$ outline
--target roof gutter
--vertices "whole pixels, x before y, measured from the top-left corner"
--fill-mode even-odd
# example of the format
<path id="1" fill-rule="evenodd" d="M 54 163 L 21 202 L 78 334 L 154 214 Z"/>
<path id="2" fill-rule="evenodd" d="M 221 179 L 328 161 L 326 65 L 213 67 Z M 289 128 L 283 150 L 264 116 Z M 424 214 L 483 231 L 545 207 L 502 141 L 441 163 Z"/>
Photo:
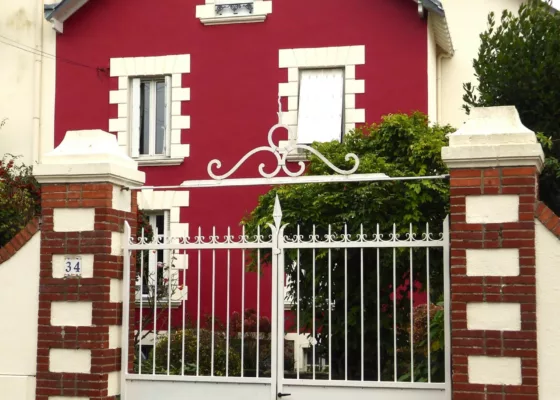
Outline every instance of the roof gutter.
<path id="1" fill-rule="evenodd" d="M 45 15 L 46 19 L 52 23 L 54 29 L 59 33 L 63 33 L 63 25 L 65 21 L 69 18 L 76 12 L 84 5 L 90 0 L 62 0 L 61 2 L 55 5 L 45 5 Z"/>
<path id="2" fill-rule="evenodd" d="M 423 19 L 427 18 L 428 12 L 433 18 L 433 24 L 435 40 L 438 46 L 450 57 L 454 55 L 454 50 L 449 28 L 446 17 L 445 12 L 441 3 L 439 0 L 416 0 L 418 7 L 418 11 L 419 17 Z"/>

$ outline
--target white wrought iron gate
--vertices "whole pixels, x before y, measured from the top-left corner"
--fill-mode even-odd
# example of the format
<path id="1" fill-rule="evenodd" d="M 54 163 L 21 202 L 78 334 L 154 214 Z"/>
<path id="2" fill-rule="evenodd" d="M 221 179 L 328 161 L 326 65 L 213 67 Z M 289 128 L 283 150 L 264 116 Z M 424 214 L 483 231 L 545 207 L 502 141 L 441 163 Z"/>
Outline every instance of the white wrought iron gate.
<path id="1" fill-rule="evenodd" d="M 373 220 L 350 225 L 304 226 L 283 224 L 280 199 L 276 198 L 271 224 L 249 231 L 220 227 L 209 232 L 198 230 L 176 238 L 143 231 L 138 238 L 126 225 L 124 280 L 128 283 L 132 267 L 137 271 L 135 327 L 131 332 L 126 325 L 122 332 L 123 354 L 134 354 L 134 368 L 129 371 L 127 359 L 123 356 L 121 400 L 248 399 L 274 400 L 285 397 L 289 400 L 381 399 L 396 400 L 450 400 L 449 263 L 449 231 L 447 218 L 434 226 L 377 225 Z M 269 147 L 260 147 L 250 152 L 226 174 L 217 175 L 211 170 L 222 166 L 217 159 L 208 164 L 209 180 L 184 182 L 180 188 L 285 184 L 440 179 L 445 176 L 391 178 L 382 174 L 356 174 L 360 160 L 353 154 L 347 155 L 346 160 L 354 160 L 354 167 L 345 171 L 336 167 L 311 147 L 290 142 L 289 146 L 281 148 L 273 144 L 272 135 L 277 128 L 289 128 L 278 123 L 269 132 Z M 306 176 L 304 163 L 296 173 L 286 168 L 287 155 L 299 149 L 313 153 L 334 171 L 334 175 Z M 271 152 L 278 161 L 273 173 L 266 173 L 262 164 L 258 169 L 262 178 L 227 179 L 255 152 Z M 130 319 L 130 288 L 123 287 L 123 321 Z M 134 336 L 134 348 L 129 347 L 130 336 Z"/>
<path id="2" fill-rule="evenodd" d="M 282 225 L 280 204 L 277 198 L 273 223 L 252 235 L 244 231 L 237 239 L 229 233 L 221 237 L 214 232 L 206 238 L 201 231 L 195 238 L 159 236 L 134 238 L 128 228 L 124 250 L 140 262 L 136 301 L 138 306 L 136 335 L 140 335 L 134 350 L 123 347 L 123 351 L 133 351 L 136 359 L 134 371 L 124 375 L 125 400 L 206 398 L 215 399 L 275 399 L 289 396 L 292 400 L 306 400 L 310 398 L 332 399 L 349 396 L 356 400 L 368 398 L 433 400 L 448 399 L 449 354 L 444 343 L 432 343 L 441 340 L 448 344 L 448 259 L 449 240 L 447 220 L 432 234 L 428 224 L 420 233 L 408 228 L 404 235 L 395 224 L 392 231 L 385 234 L 379 231 L 379 226 L 361 226 L 359 232 L 333 232 L 331 227 L 315 227 L 304 233 L 301 228 Z M 172 261 L 173 267 L 156 269 L 153 277 L 146 277 L 145 261 L 159 251 Z M 241 315 L 241 326 L 232 314 L 233 309 L 243 314 L 250 298 L 256 299 L 256 326 L 247 327 L 247 315 Z M 219 298 L 226 302 L 225 326 L 218 327 L 216 307 Z M 247 273 L 256 281 L 256 293 L 247 290 Z M 241 276 L 241 287 L 236 290 L 231 285 L 233 273 Z M 226 286 L 218 287 L 216 277 L 226 272 Z M 437 317 L 444 332 L 430 332 Z M 182 284 L 195 288 L 196 296 L 188 296 Z M 249 357 L 256 358 L 256 369 L 247 368 Z M 293 365 L 285 366 L 287 353 L 293 353 Z M 294 338 L 290 351 L 285 349 L 286 337 Z M 255 271 L 246 271 L 252 256 Z M 192 270 L 196 270 L 196 279 L 185 279 Z M 189 320 L 189 310 L 195 310 L 195 320 Z M 270 353 L 270 358 L 259 356 L 259 351 Z M 207 319 L 203 314 L 203 308 L 211 310 Z M 128 262 L 124 269 L 129 274 L 131 266 Z M 305 357 L 311 358 L 311 366 L 304 362 Z M 125 295 L 124 310 L 129 308 Z M 270 318 L 270 327 L 266 327 L 266 318 Z M 258 363 L 268 364 L 264 370 Z M 440 299 L 429 298 L 437 293 Z M 271 303 L 262 299 L 268 295 Z"/>

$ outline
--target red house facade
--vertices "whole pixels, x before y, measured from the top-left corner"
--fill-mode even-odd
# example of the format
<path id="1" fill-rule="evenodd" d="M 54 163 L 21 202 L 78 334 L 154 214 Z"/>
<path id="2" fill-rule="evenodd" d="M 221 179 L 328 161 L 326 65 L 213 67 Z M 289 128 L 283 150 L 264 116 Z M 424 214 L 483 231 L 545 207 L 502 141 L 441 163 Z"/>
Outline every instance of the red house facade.
<path id="1" fill-rule="evenodd" d="M 256 206 L 259 196 L 267 191 L 268 187 L 194 189 L 190 190 L 171 189 L 186 180 L 208 179 L 207 165 L 213 158 L 222 161 L 221 173 L 225 173 L 253 148 L 267 145 L 267 132 L 276 123 L 279 98 L 282 106 L 282 122 L 290 126 L 297 143 L 338 140 L 347 132 L 362 124 L 377 122 L 388 113 L 419 111 L 429 113 L 435 92 L 437 55 L 452 50 L 441 4 L 434 0 L 246 0 L 242 3 L 225 0 L 117 0 L 76 1 L 64 0 L 48 15 L 58 32 L 57 52 L 55 118 L 55 147 L 69 130 L 102 129 L 115 134 L 124 153 L 137 160 L 141 170 L 146 172 L 146 186 L 153 187 L 142 192 L 139 203 L 162 235 L 180 236 L 240 234 L 240 220 Z M 211 255 L 205 257 L 202 274 L 198 277 L 197 256 L 181 255 L 176 262 L 179 288 L 188 288 L 187 315 L 192 318 L 198 313 L 196 300 L 200 294 L 200 312 L 207 315 L 213 307 L 217 316 L 224 320 L 244 308 L 259 308 L 261 316 L 270 314 L 270 271 L 265 268 L 262 275 L 243 271 L 241 260 L 231 263 L 231 274 L 225 274 L 225 255 L 217 258 L 215 275 L 206 272 Z M 254 177 L 259 163 L 267 161 L 266 155 L 253 157 L 233 177 Z M 147 255 L 151 272 L 157 268 L 158 254 Z M 173 309 L 174 321 L 179 321 L 184 310 L 179 307 Z M 279 133 L 275 143 L 288 140 L 288 133 Z M 214 290 L 198 291 L 198 287 L 210 289 L 215 278 Z"/>

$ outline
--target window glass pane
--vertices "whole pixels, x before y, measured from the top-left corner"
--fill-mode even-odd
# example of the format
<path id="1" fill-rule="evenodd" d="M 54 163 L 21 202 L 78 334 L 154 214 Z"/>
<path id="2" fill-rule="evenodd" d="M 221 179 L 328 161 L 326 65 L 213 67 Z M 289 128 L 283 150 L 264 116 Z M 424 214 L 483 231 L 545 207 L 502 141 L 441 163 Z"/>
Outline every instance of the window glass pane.
<path id="1" fill-rule="evenodd" d="M 158 234 L 160 238 L 163 238 L 165 234 L 165 220 L 164 215 L 156 215 L 156 227 Z M 164 262 L 164 251 L 162 250 L 158 250 L 157 253 L 157 262 Z"/>
<path id="2" fill-rule="evenodd" d="M 141 82 L 140 87 L 140 139 L 139 153 L 142 155 L 146 155 L 150 154 L 149 149 L 150 113 L 150 82 Z"/>
<path id="3" fill-rule="evenodd" d="M 343 95 L 344 73 L 342 69 L 326 69 L 324 70 L 306 70 L 301 72 L 298 113 L 298 124 L 297 131 L 298 143 L 311 143 L 315 141 L 324 142 L 341 139 L 342 127 Z"/>
<path id="4" fill-rule="evenodd" d="M 155 150 L 155 154 L 164 154 L 164 148 L 166 127 L 165 108 L 165 99 L 166 91 L 165 82 L 156 82 L 156 131 Z"/>

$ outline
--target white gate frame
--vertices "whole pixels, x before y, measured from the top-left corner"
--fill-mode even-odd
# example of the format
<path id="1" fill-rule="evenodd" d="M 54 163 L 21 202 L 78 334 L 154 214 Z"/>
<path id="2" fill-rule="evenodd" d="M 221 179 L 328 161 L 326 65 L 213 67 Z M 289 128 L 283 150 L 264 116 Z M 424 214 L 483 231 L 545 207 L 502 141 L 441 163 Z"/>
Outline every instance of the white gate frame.
<path id="1" fill-rule="evenodd" d="M 153 375 L 132 374 L 128 372 L 130 303 L 130 287 L 123 285 L 122 373 L 121 382 L 121 400 L 134 400 L 127 397 L 128 382 L 150 382 L 154 383 L 190 382 L 203 385 L 204 390 L 212 389 L 204 384 L 221 385 L 270 384 L 270 400 L 274 400 L 289 394 L 283 393 L 284 387 L 300 393 L 302 397 L 320 395 L 323 400 L 334 400 L 349 394 L 332 389 L 375 388 L 377 395 L 383 396 L 400 389 L 401 397 L 391 397 L 395 399 L 405 399 L 415 394 L 415 399 L 433 399 L 436 392 L 442 393 L 436 399 L 451 400 L 451 357 L 449 257 L 449 222 L 447 217 L 443 224 L 443 233 L 440 239 L 434 239 L 427 233 L 420 239 L 416 239 L 412 227 L 405 240 L 399 240 L 395 225 L 388 241 L 379 232 L 369 241 L 362 232 L 354 242 L 346 232 L 337 240 L 337 235 L 328 235 L 324 242 L 314 235 L 307 242 L 299 235 L 291 239 L 284 236 L 285 226 L 281 226 L 282 212 L 277 197 L 273 215 L 274 224 L 269 224 L 272 234 L 269 242 L 257 237 L 256 242 L 248 241 L 244 234 L 239 242 L 234 241 L 232 236 L 226 236 L 222 243 L 214 234 L 207 242 L 200 234 L 192 242 L 189 237 L 163 239 L 150 243 L 134 240 L 129 224 L 125 225 L 124 256 L 124 282 L 130 282 L 130 252 L 136 250 L 159 249 L 165 250 L 238 249 L 262 248 L 273 249 L 272 285 L 271 378 L 224 377 Z M 445 383 L 383 382 L 356 381 L 290 380 L 280 375 L 283 371 L 284 319 L 284 303 L 281 299 L 280 288 L 284 281 L 284 249 L 297 249 L 402 248 L 437 247 L 443 248 L 444 264 L 444 308 L 446 350 L 445 355 Z M 359 166 L 359 158 L 354 154 L 347 154 L 345 160 L 354 160 L 354 166 L 349 170 L 339 169 L 312 147 L 295 143 L 292 138 L 286 147 L 277 147 L 272 138 L 275 130 L 282 128 L 290 130 L 288 126 L 278 123 L 268 131 L 268 146 L 259 147 L 249 152 L 227 173 L 218 176 L 212 168 L 221 169 L 220 160 L 212 160 L 208 165 L 207 172 L 212 179 L 206 180 L 185 181 L 179 186 L 142 187 L 138 190 L 152 189 L 219 187 L 316 183 L 357 182 L 374 182 L 404 180 L 446 179 L 448 175 L 402 177 L 390 177 L 384 174 L 355 174 Z M 299 170 L 294 172 L 286 167 L 287 156 L 299 150 L 303 150 L 314 154 L 334 171 L 335 175 L 304 176 L 306 165 L 301 160 L 298 164 Z M 250 157 L 259 152 L 271 153 L 278 161 L 272 172 L 265 172 L 265 164 L 260 164 L 258 170 L 260 178 L 227 179 Z M 365 397 L 352 393 L 357 400 L 371 396 L 371 391 Z M 245 394 L 233 398 L 242 399 Z M 397 366 L 395 362 L 395 380 Z M 281 110 L 278 117 L 281 121 Z M 289 138 L 295 137 L 290 133 Z"/>

